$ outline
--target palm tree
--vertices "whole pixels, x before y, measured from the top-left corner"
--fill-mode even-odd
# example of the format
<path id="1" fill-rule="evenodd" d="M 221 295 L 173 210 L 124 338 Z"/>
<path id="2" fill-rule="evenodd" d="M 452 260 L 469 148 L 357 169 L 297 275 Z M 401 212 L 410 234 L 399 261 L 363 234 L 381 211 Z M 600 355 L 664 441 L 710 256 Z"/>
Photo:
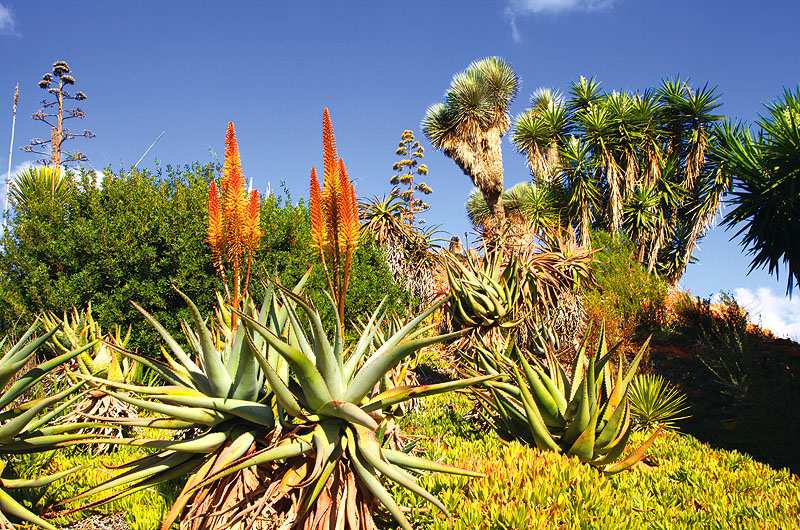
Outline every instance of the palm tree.
<path id="1" fill-rule="evenodd" d="M 495 219 L 501 222 L 505 216 L 502 197 L 503 187 L 503 173 L 501 139 L 510 126 L 508 107 L 516 95 L 519 85 L 519 79 L 509 63 L 498 57 L 491 57 L 473 63 L 463 72 L 456 75 L 442 102 L 429 108 L 422 123 L 423 132 L 436 149 L 440 149 L 457 164 L 481 191 Z"/>
<path id="2" fill-rule="evenodd" d="M 751 269 L 767 266 L 770 274 L 774 272 L 777 277 L 781 260 L 788 269 L 787 292 L 791 295 L 794 286 L 800 287 L 800 88 L 793 92 L 786 89 L 781 100 L 767 106 L 769 116 L 760 116 L 757 123 L 761 130 L 755 138 L 747 131 L 727 124 L 722 127 L 720 134 L 720 145 L 716 152 L 720 157 L 724 172 L 736 178 L 732 201 L 735 208 L 726 215 L 724 222 L 729 228 L 740 226 L 735 236 L 743 235 L 741 244 L 752 254 Z"/>

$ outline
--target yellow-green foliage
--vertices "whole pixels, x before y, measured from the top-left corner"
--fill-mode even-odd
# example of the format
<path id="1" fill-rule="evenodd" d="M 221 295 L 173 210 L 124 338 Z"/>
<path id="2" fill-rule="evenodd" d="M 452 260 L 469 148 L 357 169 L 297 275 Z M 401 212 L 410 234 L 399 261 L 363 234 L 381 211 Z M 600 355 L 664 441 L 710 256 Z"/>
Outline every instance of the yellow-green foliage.
<path id="1" fill-rule="evenodd" d="M 440 498 L 456 517 L 455 529 L 529 529 L 533 528 L 584 529 L 625 529 L 742 528 L 787 529 L 800 527 L 800 481 L 786 470 L 776 471 L 739 453 L 712 449 L 691 437 L 670 432 L 661 435 L 649 450 L 651 467 L 639 466 L 610 478 L 572 458 L 524 446 L 518 443 L 504 444 L 492 434 L 484 435 L 467 421 L 459 419 L 467 408 L 463 402 L 445 403 L 444 399 L 426 398 L 424 416 L 407 417 L 408 425 L 429 433 L 432 438 L 426 445 L 429 457 L 487 473 L 488 478 L 465 480 L 454 476 L 432 475 L 423 477 L 420 484 Z M 398 500 L 412 508 L 411 520 L 420 528 L 446 530 L 446 521 L 428 506 L 409 495 L 398 492 Z M 646 434 L 636 434 L 632 446 L 641 442 Z"/>

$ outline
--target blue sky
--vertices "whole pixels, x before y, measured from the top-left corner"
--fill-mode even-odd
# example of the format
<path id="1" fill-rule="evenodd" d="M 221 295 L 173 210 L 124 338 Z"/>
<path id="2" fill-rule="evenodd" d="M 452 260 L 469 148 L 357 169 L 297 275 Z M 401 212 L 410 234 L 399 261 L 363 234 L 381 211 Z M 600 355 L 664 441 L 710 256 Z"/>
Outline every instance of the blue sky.
<path id="1" fill-rule="evenodd" d="M 162 131 L 167 131 L 139 166 L 154 168 L 156 158 L 164 165 L 211 160 L 211 151 L 222 155 L 226 122 L 235 122 L 245 175 L 262 191 L 284 181 L 295 199 L 307 196 L 310 167 L 321 165 L 321 119 L 324 106 L 331 112 L 338 147 L 361 197 L 388 193 L 395 146 L 403 130 L 411 128 L 428 148 L 418 128 L 427 107 L 439 101 L 452 76 L 474 60 L 497 54 L 509 60 L 522 80 L 522 87 L 511 114 L 524 111 L 531 93 L 541 86 L 564 90 L 581 75 L 597 77 L 607 90 L 638 90 L 657 85 L 662 78 L 679 75 L 695 85 L 716 85 L 722 96 L 721 114 L 752 123 L 767 103 L 800 82 L 800 42 L 797 38 L 800 3 L 790 0 L 757 3 L 733 0 L 651 2 L 647 0 L 520 0 L 397 2 L 352 1 L 254 2 L 171 1 L 42 3 L 23 0 L 0 0 L 0 169 L 5 173 L 10 136 L 11 102 L 16 82 L 21 89 L 12 167 L 36 158 L 17 149 L 30 139 L 48 134 L 42 123 L 30 120 L 44 94 L 36 85 L 55 60 L 66 60 L 87 100 L 82 103 L 87 118 L 73 128 L 90 128 L 98 137 L 72 143 L 88 156 L 93 169 L 130 167 Z M 713 229 L 697 253 L 700 262 L 690 266 L 681 285 L 702 297 L 722 290 L 738 292 L 769 328 L 800 337 L 800 297 L 784 300 L 785 276 L 778 280 L 759 270 L 747 276 L 749 259 L 723 229 Z M 450 160 L 429 148 L 425 160 L 431 173 L 426 181 L 433 189 L 427 221 L 461 237 L 469 228 L 462 207 L 472 185 Z M 503 148 L 506 185 L 528 179 L 525 161 L 506 140 Z"/>

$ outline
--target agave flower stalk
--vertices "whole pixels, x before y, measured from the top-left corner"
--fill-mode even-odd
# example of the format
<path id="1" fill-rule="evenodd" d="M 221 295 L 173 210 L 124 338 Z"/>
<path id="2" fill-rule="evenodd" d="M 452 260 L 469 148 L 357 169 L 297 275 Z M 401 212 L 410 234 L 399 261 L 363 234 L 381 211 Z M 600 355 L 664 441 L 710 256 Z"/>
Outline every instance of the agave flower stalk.
<path id="1" fill-rule="evenodd" d="M 312 168 L 310 180 L 310 205 L 312 242 L 320 254 L 331 292 L 337 303 L 336 307 L 340 320 L 344 322 L 344 302 L 349 283 L 353 255 L 358 245 L 360 232 L 358 204 L 355 195 L 354 187 L 348 176 L 343 160 L 337 156 L 334 134 L 328 110 L 325 107 L 323 117 L 324 184 L 321 190 L 315 167 Z"/>
<path id="2" fill-rule="evenodd" d="M 358 529 L 373 529 L 372 506 L 381 503 L 405 530 L 411 526 L 378 477 L 394 481 L 444 509 L 444 505 L 418 486 L 405 470 L 422 469 L 478 476 L 472 472 L 432 462 L 382 447 L 379 442 L 385 422 L 382 410 L 409 399 L 449 391 L 494 378 L 490 375 L 433 385 L 376 390 L 389 370 L 419 349 L 462 333 L 422 338 L 418 325 L 437 308 L 430 308 L 391 335 L 376 349 L 372 346 L 386 312 L 380 305 L 370 318 L 356 346 L 345 352 L 342 324 L 337 318 L 332 342 L 326 336 L 319 313 L 299 293 L 308 273 L 292 291 L 272 282 L 260 310 L 249 304 L 238 312 L 242 324 L 233 333 L 214 333 L 187 296 L 193 322 L 184 324 L 186 336 L 201 362 L 194 361 L 152 316 L 141 310 L 171 349 L 167 365 L 158 364 L 132 353 L 126 353 L 161 373 L 171 385 L 162 387 L 134 387 L 145 399 L 114 395 L 164 417 L 136 422 L 162 428 L 200 427 L 202 433 L 188 440 L 113 440 L 118 443 L 162 449 L 158 453 L 130 463 L 122 474 L 78 496 L 82 499 L 125 484 L 125 489 L 90 503 L 90 507 L 183 474 L 190 477 L 161 528 L 165 530 L 182 514 L 182 529 L 284 527 L 327 528 L 328 515 Z M 121 390 L 133 388 L 121 383 L 107 383 Z M 302 326 L 300 314 L 308 321 L 310 333 Z M 274 519 L 265 527 L 262 517 Z"/>
<path id="3" fill-rule="evenodd" d="M 52 329 L 42 336 L 33 337 L 39 325 L 38 319 L 24 334 L 0 359 L 0 423 L 0 474 L 6 466 L 6 455 L 49 451 L 77 443 L 92 436 L 72 432 L 85 428 L 98 427 L 96 423 L 78 423 L 70 425 L 47 425 L 83 397 L 83 392 L 78 392 L 85 384 L 79 383 L 41 398 L 24 401 L 26 393 L 43 381 L 53 369 L 73 359 L 93 347 L 96 343 L 90 343 L 80 348 L 62 353 L 20 374 L 41 347 L 56 334 L 57 329 Z M 7 493 L 6 489 L 29 488 L 45 486 L 84 467 L 78 467 L 48 476 L 34 479 L 22 478 L 18 479 L 0 478 L 0 528 L 13 528 L 5 515 L 9 515 L 48 530 L 57 530 L 54 526 L 29 510 L 15 500 Z M 2 349 L 6 339 L 2 339 L 0 345 Z"/>
<path id="4" fill-rule="evenodd" d="M 471 373 L 483 372 L 502 376 L 503 380 L 484 382 L 485 391 L 477 394 L 483 410 L 483 416 L 504 438 L 521 439 L 540 449 L 565 453 L 600 469 L 608 475 L 626 470 L 641 460 L 661 429 L 657 429 L 650 438 L 623 460 L 618 461 L 625 451 L 632 428 L 630 408 L 627 398 L 627 390 L 650 340 L 645 342 L 623 376 L 621 356 L 615 376 L 610 360 L 619 348 L 619 343 L 608 352 L 603 326 L 596 351 L 587 356 L 589 331 L 579 349 L 570 378 L 559 363 L 546 340 L 541 340 L 545 361 L 532 357 L 532 362 L 510 341 L 505 353 L 476 348 L 473 360 L 475 368 Z"/>
<path id="5" fill-rule="evenodd" d="M 219 188 L 214 180 L 210 185 L 208 202 L 209 220 L 207 240 L 211 250 L 213 263 L 221 275 L 229 301 L 235 307 L 239 308 L 243 297 L 247 292 L 253 255 L 259 250 L 262 233 L 260 226 L 260 206 L 258 192 L 253 189 L 248 195 L 245 190 L 245 185 L 234 126 L 230 121 L 226 136 L 226 152 L 222 178 Z M 230 288 L 226 276 L 226 263 L 230 263 L 232 275 Z M 246 272 L 242 278 L 244 262 L 246 262 Z M 235 316 L 233 322 L 235 328 L 236 322 Z"/>

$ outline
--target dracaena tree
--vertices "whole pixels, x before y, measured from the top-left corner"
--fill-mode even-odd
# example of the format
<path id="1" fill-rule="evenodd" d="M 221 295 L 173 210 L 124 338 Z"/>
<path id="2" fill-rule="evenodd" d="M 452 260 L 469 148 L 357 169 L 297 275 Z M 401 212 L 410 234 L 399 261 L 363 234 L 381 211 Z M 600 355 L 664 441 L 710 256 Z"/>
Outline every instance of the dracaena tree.
<path id="1" fill-rule="evenodd" d="M 66 89 L 70 86 L 75 84 L 75 79 L 71 74 L 70 66 L 64 61 L 58 61 L 53 64 L 53 72 L 44 74 L 38 86 L 47 92 L 53 100 L 46 99 L 42 101 L 42 108 L 32 115 L 33 119 L 43 122 L 50 127 L 51 131 L 50 139 L 35 138 L 30 141 L 29 145 L 22 147 L 24 151 L 43 155 L 47 157 L 38 161 L 58 168 L 62 163 L 80 162 L 89 160 L 84 153 L 77 151 L 72 153 L 64 152 L 63 147 L 64 142 L 80 137 L 91 138 L 95 136 L 91 131 L 85 130 L 80 133 L 74 133 L 64 126 L 65 121 L 71 119 L 82 119 L 86 116 L 80 107 L 72 108 L 67 108 L 66 104 L 71 100 L 80 102 L 86 99 L 86 95 L 79 90 L 73 94 Z M 44 150 L 49 147 L 49 152 Z"/>
<path id="2" fill-rule="evenodd" d="M 726 216 L 724 222 L 729 228 L 738 227 L 737 235 L 742 235 L 741 243 L 752 254 L 751 269 L 767 266 L 770 274 L 779 272 L 781 261 L 788 271 L 787 292 L 792 293 L 793 288 L 800 284 L 800 90 L 786 91 L 781 99 L 767 106 L 768 114 L 757 121 L 758 133 L 754 136 L 741 127 L 725 124 L 720 135 L 722 140 L 718 152 L 722 159 L 725 172 L 734 176 L 733 203 L 734 207 Z"/>
<path id="3" fill-rule="evenodd" d="M 508 107 L 516 96 L 520 81 L 510 64 L 504 58 L 490 57 L 473 63 L 464 71 L 455 76 L 442 101 L 428 109 L 422 123 L 423 132 L 434 147 L 441 150 L 456 163 L 480 190 L 495 220 L 502 221 L 506 217 L 502 195 L 503 189 L 503 169 L 501 145 L 502 136 L 508 131 L 511 121 L 508 112 Z"/>
<path id="4" fill-rule="evenodd" d="M 630 239 L 636 247 L 638 261 L 651 271 L 656 270 L 676 284 L 692 259 L 692 252 L 718 212 L 721 198 L 729 186 L 729 179 L 720 169 L 719 161 L 712 148 L 716 141 L 719 118 L 714 112 L 720 105 L 719 96 L 708 85 L 695 89 L 679 79 L 663 81 L 659 87 L 638 92 L 603 92 L 597 80 L 582 78 L 571 87 L 566 98 L 548 89 L 534 92 L 530 108 L 514 120 L 512 140 L 517 150 L 527 156 L 532 177 L 536 184 L 561 188 L 566 198 L 569 224 L 576 229 L 583 245 L 590 245 L 589 233 L 593 229 L 608 230 L 614 237 Z"/>

